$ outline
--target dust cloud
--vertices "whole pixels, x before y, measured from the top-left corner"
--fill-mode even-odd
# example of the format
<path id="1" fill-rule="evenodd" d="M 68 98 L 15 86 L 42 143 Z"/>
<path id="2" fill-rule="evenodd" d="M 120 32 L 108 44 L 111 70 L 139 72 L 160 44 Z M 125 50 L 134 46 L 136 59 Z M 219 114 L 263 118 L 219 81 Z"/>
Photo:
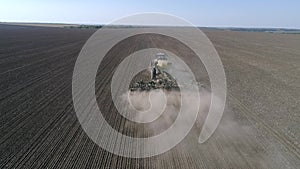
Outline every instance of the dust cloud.
<path id="1" fill-rule="evenodd" d="M 158 134 L 157 131 L 162 131 L 162 129 L 166 129 L 171 126 L 176 119 L 179 113 L 184 113 L 184 116 L 188 116 L 191 115 L 191 117 L 187 117 L 187 119 L 196 118 L 196 122 L 197 126 L 201 126 L 201 121 L 206 115 L 209 109 L 211 101 L 211 93 L 208 91 L 203 89 L 198 92 L 200 93 L 189 92 L 185 91 L 185 95 L 186 97 L 182 97 L 182 93 L 179 91 L 169 91 L 162 89 L 155 89 L 157 90 L 145 91 L 135 91 L 133 92 L 129 91 L 121 96 L 124 103 L 126 103 L 126 109 L 140 112 L 135 114 L 132 121 L 152 121 L 148 125 L 149 128 L 146 130 L 152 130 L 151 132 Z M 198 116 L 202 118 L 194 117 L 193 113 L 189 113 L 194 110 L 187 109 L 185 112 L 180 112 L 181 108 L 181 103 L 188 103 L 187 108 L 197 105 L 199 106 Z M 152 116 L 144 115 L 146 114 L 153 114 Z M 187 125 L 183 123 L 178 125 Z M 187 100 L 181 100 L 185 98 Z M 199 101 L 200 96 L 200 103 Z M 155 116 L 155 118 L 152 117 Z"/>

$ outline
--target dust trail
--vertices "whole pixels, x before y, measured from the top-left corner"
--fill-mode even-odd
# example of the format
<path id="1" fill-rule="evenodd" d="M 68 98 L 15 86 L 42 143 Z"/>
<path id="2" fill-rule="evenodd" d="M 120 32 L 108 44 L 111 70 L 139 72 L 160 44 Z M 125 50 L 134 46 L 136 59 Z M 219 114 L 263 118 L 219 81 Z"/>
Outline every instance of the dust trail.
<path id="1" fill-rule="evenodd" d="M 191 138 L 196 139 L 188 141 L 195 144 L 191 144 L 185 145 L 185 149 L 180 150 L 183 153 L 190 154 L 191 158 L 198 157 L 192 152 L 198 152 L 194 150 L 199 149 L 199 153 L 205 149 L 212 153 L 215 151 L 219 151 L 220 158 L 226 158 L 231 161 L 232 161 L 231 166 L 240 165 L 246 167 L 250 162 L 253 168 L 279 168 L 291 166 L 287 160 L 284 153 L 279 150 L 273 140 L 271 140 L 260 134 L 262 132 L 257 130 L 255 126 L 235 113 L 237 111 L 232 106 L 227 107 L 224 115 L 214 135 L 204 144 L 198 144 L 197 139 L 203 126 L 207 114 L 211 105 L 211 99 L 212 93 L 204 89 L 199 89 L 200 103 L 195 102 L 197 95 L 194 93 L 188 93 L 188 101 L 190 105 L 198 104 L 200 105 L 197 119 L 195 124 L 194 131 L 191 131 L 193 135 Z M 128 92 L 122 96 L 124 102 L 131 104 L 129 107 L 133 107 L 142 113 L 150 109 L 152 110 L 146 113 L 154 113 L 159 116 L 157 120 L 148 124 L 146 130 L 153 133 L 156 135 L 165 130 L 172 125 L 180 110 L 181 104 L 181 93 L 178 91 L 167 91 L 159 89 L 157 90 L 139 92 Z M 148 117 L 138 114 L 137 113 L 136 119 L 146 118 Z M 222 147 L 221 149 L 212 149 L 213 145 L 218 145 Z M 190 112 L 180 112 L 184 113 L 188 116 Z M 184 140 L 181 145 L 187 144 Z M 162 97 L 161 92 L 165 95 Z M 159 109 L 164 106 L 163 110 Z M 198 159 L 194 159 L 195 163 Z M 184 123 L 179 125 L 185 125 Z"/>

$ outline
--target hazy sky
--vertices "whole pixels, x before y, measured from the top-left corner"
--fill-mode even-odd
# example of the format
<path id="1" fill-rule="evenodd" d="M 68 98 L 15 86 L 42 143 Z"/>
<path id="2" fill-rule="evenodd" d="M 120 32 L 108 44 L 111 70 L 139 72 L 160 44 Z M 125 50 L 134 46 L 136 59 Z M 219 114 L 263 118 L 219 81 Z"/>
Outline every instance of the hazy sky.
<path id="1" fill-rule="evenodd" d="M 186 19 L 195 25 L 200 26 L 243 27 L 275 27 L 300 28 L 300 0 L 253 0 L 249 1 L 241 0 L 196 0 L 192 1 L 176 0 L 83 0 L 81 1 L 75 0 L 0 0 L 0 22 L 43 22 L 66 23 L 102 24 L 105 24 L 121 17 L 137 13 L 146 12 L 160 12 L 172 14 Z"/>

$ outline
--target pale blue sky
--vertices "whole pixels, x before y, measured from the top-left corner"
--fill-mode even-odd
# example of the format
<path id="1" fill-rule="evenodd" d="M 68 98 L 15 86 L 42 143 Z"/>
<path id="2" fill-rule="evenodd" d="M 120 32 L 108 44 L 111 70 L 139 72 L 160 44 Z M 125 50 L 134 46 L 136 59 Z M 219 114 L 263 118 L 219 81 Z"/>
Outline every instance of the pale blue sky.
<path id="1" fill-rule="evenodd" d="M 254 0 L 250 1 L 236 0 L 197 0 L 193 1 L 175 0 L 99 0 L 85 0 L 83 1 L 73 0 L 0 0 L 0 22 L 41 22 L 64 23 L 100 24 L 105 24 L 121 17 L 137 13 L 146 12 L 160 12 L 172 14 L 186 19 L 195 25 L 200 26 L 235 27 L 273 27 L 296 28 L 300 28 L 300 0 Z"/>

